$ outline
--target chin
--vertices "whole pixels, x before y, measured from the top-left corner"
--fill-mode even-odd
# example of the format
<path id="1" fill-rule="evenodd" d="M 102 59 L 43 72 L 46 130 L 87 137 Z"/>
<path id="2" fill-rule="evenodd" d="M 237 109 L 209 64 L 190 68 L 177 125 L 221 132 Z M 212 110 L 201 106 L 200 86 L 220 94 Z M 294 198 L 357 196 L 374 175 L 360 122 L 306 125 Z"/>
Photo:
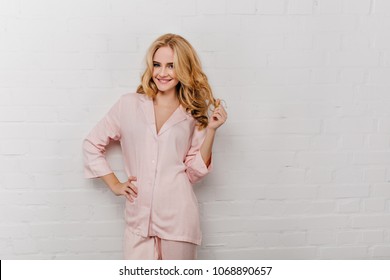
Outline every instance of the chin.
<path id="1" fill-rule="evenodd" d="M 168 92 L 176 89 L 174 88 L 158 88 L 159 92 L 163 93 Z"/>

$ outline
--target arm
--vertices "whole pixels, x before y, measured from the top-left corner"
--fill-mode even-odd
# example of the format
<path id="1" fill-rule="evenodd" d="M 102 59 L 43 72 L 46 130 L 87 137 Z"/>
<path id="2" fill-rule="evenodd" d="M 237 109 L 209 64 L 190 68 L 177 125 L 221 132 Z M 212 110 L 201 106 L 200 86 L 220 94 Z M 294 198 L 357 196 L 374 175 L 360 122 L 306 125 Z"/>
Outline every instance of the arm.
<path id="1" fill-rule="evenodd" d="M 205 128 L 207 129 L 205 138 L 201 146 L 200 151 L 202 158 L 207 167 L 210 165 L 211 161 L 212 148 L 216 132 L 217 131 L 213 129 Z"/>
<path id="2" fill-rule="evenodd" d="M 216 103 L 217 105 L 209 121 L 209 124 L 207 128 L 206 135 L 206 136 L 201 146 L 200 150 L 202 157 L 202 158 L 206 165 L 208 167 L 211 162 L 211 160 L 212 148 L 216 132 L 217 129 L 223 124 L 224 124 L 227 118 L 227 114 L 223 106 L 220 106 L 220 100 L 218 99 Z"/>
<path id="3" fill-rule="evenodd" d="M 96 178 L 113 172 L 107 161 L 105 155 L 107 145 L 113 140 L 115 141 L 119 140 L 121 136 L 120 127 L 120 114 L 121 102 L 120 100 L 114 104 L 106 115 L 95 126 L 89 133 L 83 142 L 84 171 L 86 178 Z"/>
<path id="4" fill-rule="evenodd" d="M 136 181 L 137 179 L 136 177 L 132 176 L 128 179 L 128 181 L 121 183 L 118 179 L 114 173 L 111 173 L 100 177 L 115 195 L 119 196 L 122 195 L 126 197 L 132 203 L 137 196 L 137 194 L 138 190 L 136 186 L 132 184 L 132 181 Z"/>
<path id="5" fill-rule="evenodd" d="M 112 171 L 105 157 L 105 153 L 106 147 L 111 140 L 119 140 L 121 136 L 120 125 L 121 99 L 111 109 L 105 116 L 91 131 L 85 139 L 83 143 L 84 167 L 85 177 L 90 178 L 101 178 L 114 194 L 126 196 L 131 203 L 137 195 L 137 188 L 130 182 L 136 181 L 136 177 L 131 177 L 125 182 L 121 183 Z"/>
<path id="6" fill-rule="evenodd" d="M 191 147 L 188 152 L 185 161 L 187 168 L 186 172 L 189 179 L 191 183 L 195 183 L 202 179 L 206 174 L 212 170 L 212 148 L 215 136 L 216 130 L 219 127 L 226 121 L 227 115 L 225 111 L 222 106 L 218 106 L 214 111 L 210 119 L 208 127 L 204 130 L 199 131 L 196 127 L 192 138 Z"/>

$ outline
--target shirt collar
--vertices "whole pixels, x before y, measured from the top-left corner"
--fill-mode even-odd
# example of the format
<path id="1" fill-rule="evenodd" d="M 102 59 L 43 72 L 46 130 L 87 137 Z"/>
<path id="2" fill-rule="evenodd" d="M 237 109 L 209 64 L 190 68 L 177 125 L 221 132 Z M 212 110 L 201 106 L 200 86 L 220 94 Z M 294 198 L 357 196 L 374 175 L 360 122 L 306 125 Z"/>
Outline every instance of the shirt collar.
<path id="1" fill-rule="evenodd" d="M 141 102 L 141 107 L 146 119 L 149 126 L 155 136 L 157 136 L 156 126 L 155 121 L 155 114 L 154 109 L 153 100 L 144 94 L 139 94 L 139 99 Z M 164 123 L 159 132 L 158 135 L 162 134 L 172 127 L 181 122 L 187 120 L 192 120 L 193 118 L 190 113 L 186 112 L 185 108 L 181 104 L 172 114 L 166 122 Z"/>

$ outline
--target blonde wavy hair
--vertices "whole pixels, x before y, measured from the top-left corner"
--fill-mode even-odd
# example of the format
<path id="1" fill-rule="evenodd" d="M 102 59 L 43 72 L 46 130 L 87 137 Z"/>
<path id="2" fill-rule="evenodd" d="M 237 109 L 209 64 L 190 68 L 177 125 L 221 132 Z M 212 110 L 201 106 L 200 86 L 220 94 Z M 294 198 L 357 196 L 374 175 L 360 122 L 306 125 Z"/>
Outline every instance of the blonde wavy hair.
<path id="1" fill-rule="evenodd" d="M 176 87 L 176 91 L 180 104 L 194 117 L 197 122 L 197 126 L 201 129 L 207 127 L 209 119 L 208 112 L 210 105 L 215 105 L 216 101 L 213 96 L 207 77 L 202 70 L 201 64 L 199 58 L 194 49 L 188 41 L 179 35 L 173 34 L 165 34 L 156 39 L 151 45 L 146 56 L 146 69 L 141 78 L 141 84 L 137 87 L 137 92 L 144 94 L 154 99 L 158 91 L 157 87 L 153 80 L 153 59 L 154 55 L 159 48 L 168 46 L 174 51 L 174 59 L 173 63 L 176 75 L 179 82 Z"/>

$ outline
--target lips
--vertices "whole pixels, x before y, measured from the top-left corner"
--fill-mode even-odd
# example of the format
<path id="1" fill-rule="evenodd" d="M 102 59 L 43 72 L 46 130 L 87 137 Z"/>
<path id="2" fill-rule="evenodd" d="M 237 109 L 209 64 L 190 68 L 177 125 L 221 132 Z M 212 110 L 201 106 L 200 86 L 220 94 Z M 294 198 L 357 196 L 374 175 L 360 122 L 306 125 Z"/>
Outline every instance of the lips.
<path id="1" fill-rule="evenodd" d="M 169 83 L 172 79 L 157 79 L 161 84 L 165 84 Z"/>

